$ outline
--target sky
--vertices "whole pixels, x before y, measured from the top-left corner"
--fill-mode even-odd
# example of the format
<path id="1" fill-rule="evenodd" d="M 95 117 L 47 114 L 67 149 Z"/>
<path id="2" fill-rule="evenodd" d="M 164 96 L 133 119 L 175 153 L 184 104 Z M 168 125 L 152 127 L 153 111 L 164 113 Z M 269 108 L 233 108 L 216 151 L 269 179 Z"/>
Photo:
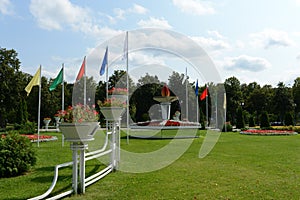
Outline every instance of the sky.
<path id="1" fill-rule="evenodd" d="M 291 86 L 295 79 L 300 76 L 300 28 L 299 24 L 300 14 L 300 0 L 245 0 L 241 1 L 233 0 L 151 0 L 126 1 L 118 0 L 111 1 L 97 0 L 29 0 L 25 1 L 13 0 L 0 0 L 0 48 L 16 49 L 21 65 L 21 71 L 34 75 L 39 65 L 42 65 L 42 75 L 48 78 L 55 78 L 64 62 L 65 67 L 65 81 L 74 82 L 82 62 L 84 56 L 88 55 L 92 50 L 114 37 L 119 35 L 123 36 L 126 31 L 132 31 L 147 28 L 157 28 L 178 33 L 190 38 L 204 50 L 210 58 L 223 81 L 228 78 L 234 76 L 239 79 L 241 83 L 247 83 L 256 82 L 262 86 L 268 84 L 275 86 L 280 82 Z M 141 51 L 139 57 L 143 59 L 146 66 L 145 71 L 152 66 L 154 71 L 155 66 L 145 60 L 155 60 L 155 57 L 149 57 Z M 129 56 L 130 65 L 138 65 L 132 55 Z M 104 54 L 100 51 L 99 60 L 99 65 Z M 191 72 L 189 76 L 193 79 L 199 79 Z M 184 73 L 184 66 L 179 72 Z M 157 62 L 158 66 L 166 64 Z"/>

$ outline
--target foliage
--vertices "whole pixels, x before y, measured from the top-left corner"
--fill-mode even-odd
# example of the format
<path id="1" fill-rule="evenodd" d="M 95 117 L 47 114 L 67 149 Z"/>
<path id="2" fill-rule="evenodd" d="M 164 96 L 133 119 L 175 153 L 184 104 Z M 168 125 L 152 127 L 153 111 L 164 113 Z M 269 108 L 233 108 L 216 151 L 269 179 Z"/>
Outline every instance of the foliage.
<path id="1" fill-rule="evenodd" d="M 92 108 L 88 105 L 77 104 L 77 105 L 73 106 L 75 107 L 69 106 L 66 110 L 62 110 L 58 111 L 57 116 L 61 118 L 61 122 L 76 123 L 87 122 L 91 122 L 98 121 L 99 117 L 99 113 L 95 110 L 95 106 L 92 106 Z"/>
<path id="2" fill-rule="evenodd" d="M 230 122 L 227 122 L 223 125 L 222 132 L 231 132 L 233 130 L 232 126 Z"/>
<path id="3" fill-rule="evenodd" d="M 284 121 L 285 126 L 289 126 L 295 124 L 293 122 L 293 118 L 291 113 L 289 112 L 287 113 L 286 113 Z"/>
<path id="4" fill-rule="evenodd" d="M 17 115 L 18 117 L 16 119 L 16 123 L 20 124 L 24 124 L 28 119 L 27 107 L 24 105 L 26 105 L 26 101 L 22 99 L 21 99 L 20 103 L 17 109 Z"/>
<path id="5" fill-rule="evenodd" d="M 19 132 L 21 134 L 32 134 L 36 133 L 36 124 L 35 122 L 31 122 L 27 121 L 26 123 L 22 124 L 21 125 Z"/>
<path id="6" fill-rule="evenodd" d="M 36 162 L 36 157 L 35 152 L 29 139 L 25 137 L 21 136 L 16 132 L 10 132 L 4 137 L 0 138 L 0 150 L 1 154 L 0 159 L 0 177 L 9 177 L 16 176 L 28 171 L 32 165 L 33 166 Z"/>
<path id="7" fill-rule="evenodd" d="M 261 124 L 260 125 L 261 128 L 268 128 L 266 129 L 270 128 L 270 124 L 268 114 L 265 110 L 264 112 L 262 112 L 260 120 Z"/>
<path id="8" fill-rule="evenodd" d="M 241 106 L 239 106 L 237 110 L 237 117 L 236 124 L 236 128 L 241 129 L 245 127 L 245 123 L 244 118 L 243 111 Z"/>
<path id="9" fill-rule="evenodd" d="M 255 127 L 255 123 L 254 118 L 252 115 L 249 117 L 249 127 Z"/>
<path id="10" fill-rule="evenodd" d="M 227 107 L 227 119 L 230 121 L 234 124 L 236 124 L 236 117 L 237 111 L 236 109 L 240 104 L 242 97 L 240 82 L 236 77 L 231 77 L 227 79 L 226 79 L 224 83 L 225 91 L 226 89 Z"/>
<path id="11" fill-rule="evenodd" d="M 255 82 L 247 84 L 241 84 L 239 80 L 235 77 L 230 77 L 225 80 L 224 85 L 227 95 L 227 105 L 226 114 L 227 120 L 236 126 L 237 114 L 237 108 L 241 102 L 244 102 L 243 110 L 254 116 L 258 125 L 262 111 L 267 111 L 270 115 L 270 121 L 283 122 L 286 114 L 289 112 L 296 117 L 295 122 L 300 116 L 300 77 L 295 78 L 293 87 L 287 86 L 281 82 L 274 88 L 270 85 L 266 85 L 262 86 Z M 12 124 L 16 123 L 21 124 L 27 121 L 37 121 L 38 103 L 38 87 L 33 87 L 29 96 L 26 96 L 25 87 L 31 79 L 32 75 L 20 71 L 20 63 L 17 52 L 12 49 L 0 48 L 0 127 L 5 127 L 7 122 Z M 134 122 L 142 120 L 142 114 L 147 112 L 156 103 L 152 98 L 160 95 L 161 87 L 166 83 L 159 80 L 157 76 L 147 74 L 140 78 L 135 84 L 129 76 L 130 116 Z M 174 71 L 168 78 L 168 85 L 172 94 L 179 97 L 179 102 L 172 102 L 171 111 L 171 116 L 177 111 L 181 111 L 181 118 L 185 119 L 188 112 L 190 121 L 196 121 L 196 115 L 191 115 L 195 110 L 196 103 L 194 94 L 195 82 L 190 82 L 191 80 L 183 74 Z M 41 113 L 40 120 L 48 116 L 52 116 L 60 109 L 66 109 L 61 107 L 62 91 L 62 85 L 60 85 L 53 91 L 49 93 L 49 86 L 52 80 L 42 76 L 41 109 Z M 65 82 L 63 85 L 64 89 L 64 105 L 76 104 L 83 101 L 83 78 L 74 84 Z M 103 101 L 106 97 L 106 81 L 101 81 L 97 84 L 92 77 L 87 77 L 86 83 L 88 90 L 86 99 L 90 99 L 89 105 L 96 103 L 95 99 Z M 109 89 L 116 88 L 127 88 L 126 78 L 127 80 L 126 71 L 120 70 L 115 70 L 113 75 L 110 76 L 107 84 Z M 208 97 L 208 111 L 209 119 L 212 117 L 214 109 L 213 97 Z M 188 109 L 185 113 L 185 108 L 180 107 L 185 104 L 186 80 L 188 87 Z M 72 103 L 72 92 L 74 87 L 78 89 L 73 95 L 80 97 Z M 205 101 L 199 101 L 199 107 L 205 112 Z M 218 110 L 217 116 L 225 116 Z M 21 107 L 24 100 L 24 107 L 27 105 L 27 109 Z M 199 85 L 199 92 L 203 89 Z M 95 107 L 99 112 L 99 106 Z M 126 117 L 121 119 L 126 121 Z M 219 127 L 224 125 L 221 123 Z M 213 88 L 209 86 L 210 90 Z"/>
<path id="12" fill-rule="evenodd" d="M 279 82 L 276 89 L 275 90 L 273 101 L 274 108 L 273 113 L 278 114 L 280 118 L 280 122 L 283 122 L 284 120 L 285 115 L 287 112 L 291 112 L 293 107 L 291 106 L 293 105 L 292 100 L 292 94 L 288 88 L 282 83 L 284 82 Z"/>

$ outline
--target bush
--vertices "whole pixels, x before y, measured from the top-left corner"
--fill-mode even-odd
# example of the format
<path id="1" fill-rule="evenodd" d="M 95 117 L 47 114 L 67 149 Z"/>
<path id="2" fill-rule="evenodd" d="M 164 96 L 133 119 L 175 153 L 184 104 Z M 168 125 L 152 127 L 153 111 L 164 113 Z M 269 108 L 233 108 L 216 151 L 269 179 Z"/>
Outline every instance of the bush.
<path id="1" fill-rule="evenodd" d="M 265 110 L 261 115 L 261 119 L 260 120 L 261 122 L 260 127 L 263 128 L 268 128 L 266 129 L 270 128 L 270 124 L 268 116 L 268 114 Z"/>
<path id="2" fill-rule="evenodd" d="M 255 127 L 254 117 L 252 116 L 250 116 L 249 121 L 249 127 Z"/>
<path id="3" fill-rule="evenodd" d="M 245 128 L 245 123 L 244 119 L 243 112 L 242 108 L 239 106 L 237 110 L 237 117 L 236 128 L 240 129 Z"/>
<path id="4" fill-rule="evenodd" d="M 292 126 L 293 124 L 293 119 L 292 114 L 288 112 L 289 113 L 286 113 L 284 122 L 286 126 Z"/>
<path id="5" fill-rule="evenodd" d="M 234 129 L 232 129 L 232 124 L 231 126 L 230 122 L 226 122 L 223 127 L 222 129 L 222 133 L 223 132 L 227 131 L 225 132 L 230 132 Z M 226 125 L 226 130 L 225 128 Z"/>
<path id="6" fill-rule="evenodd" d="M 20 175 L 29 170 L 31 166 L 33 166 L 36 162 L 36 157 L 35 152 L 29 139 L 20 135 L 16 132 L 14 131 L 10 131 L 5 137 L 1 137 L 0 140 L 0 177 L 10 177 Z"/>
<path id="7" fill-rule="evenodd" d="M 28 122 L 30 121 L 27 122 L 22 125 L 21 124 L 21 129 L 19 131 L 20 134 L 33 134 L 37 131 L 35 130 L 36 128 L 36 123 L 34 122 Z"/>

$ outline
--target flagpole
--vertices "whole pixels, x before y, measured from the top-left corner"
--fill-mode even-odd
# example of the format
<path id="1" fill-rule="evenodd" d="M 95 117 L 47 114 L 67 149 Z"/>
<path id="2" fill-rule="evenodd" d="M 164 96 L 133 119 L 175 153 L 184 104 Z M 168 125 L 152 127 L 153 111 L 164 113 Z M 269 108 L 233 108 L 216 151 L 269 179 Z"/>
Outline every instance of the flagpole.
<path id="1" fill-rule="evenodd" d="M 218 119 L 217 115 L 218 117 L 217 112 L 218 112 L 217 107 L 218 107 L 217 104 L 218 106 L 217 102 L 218 98 L 217 93 L 216 91 L 216 97 L 215 102 L 216 100 L 216 105 L 214 106 L 216 106 L 215 110 L 216 114 L 216 118 L 215 122 L 216 124 L 215 126 L 217 129 L 218 125 Z"/>
<path id="2" fill-rule="evenodd" d="M 206 94 L 206 112 L 207 126 L 206 126 L 207 128 L 209 123 L 208 114 L 208 91 Z M 208 89 L 208 85 L 207 84 L 206 89 Z"/>
<path id="3" fill-rule="evenodd" d="M 108 47 L 106 47 L 107 55 L 106 71 L 106 99 L 108 99 L 108 49 L 107 51 Z"/>
<path id="4" fill-rule="evenodd" d="M 127 109 L 126 107 L 127 113 L 126 112 L 127 116 L 127 144 L 129 144 L 129 81 L 128 66 L 128 31 L 126 31 L 125 46 L 126 44 L 125 48 L 126 54 L 126 77 L 127 81 L 126 79 L 127 85 L 127 101 L 126 99 L 127 103 Z"/>
<path id="5" fill-rule="evenodd" d="M 196 90 L 195 88 L 196 92 L 196 107 L 197 105 L 196 112 L 196 121 L 199 122 L 199 109 L 198 94 L 198 78 L 196 84 Z"/>
<path id="6" fill-rule="evenodd" d="M 40 68 L 39 81 L 40 85 L 39 83 L 39 95 L 38 99 L 39 97 L 38 110 L 38 130 L 37 128 L 38 134 L 37 145 L 39 148 L 39 142 L 40 138 L 39 134 L 40 136 L 40 117 L 41 101 L 41 68 L 42 68 L 40 64 Z"/>
<path id="7" fill-rule="evenodd" d="M 226 93 L 225 91 L 224 96 L 224 100 L 223 104 L 224 112 L 225 124 L 224 122 L 225 126 L 225 132 L 227 132 L 226 118 L 226 108 L 227 110 L 226 106 L 227 107 L 226 103 L 227 105 Z"/>
<path id="8" fill-rule="evenodd" d="M 186 117 L 187 121 L 189 121 L 188 118 L 188 81 L 187 70 L 187 66 L 186 68 Z"/>
<path id="9" fill-rule="evenodd" d="M 62 109 L 61 109 L 63 112 L 64 108 L 64 62 L 62 65 Z"/>
<path id="10" fill-rule="evenodd" d="M 62 63 L 62 106 L 61 110 L 64 111 L 64 63 Z M 64 146 L 64 136 L 62 133 L 62 146 Z"/>
<path id="11" fill-rule="evenodd" d="M 86 55 L 84 58 L 84 106 L 86 106 Z"/>
<path id="12" fill-rule="evenodd" d="M 196 118 L 197 122 L 199 122 L 199 107 L 198 96 L 196 96 L 196 100 L 197 110 L 196 108 L 197 113 L 197 117 Z"/>

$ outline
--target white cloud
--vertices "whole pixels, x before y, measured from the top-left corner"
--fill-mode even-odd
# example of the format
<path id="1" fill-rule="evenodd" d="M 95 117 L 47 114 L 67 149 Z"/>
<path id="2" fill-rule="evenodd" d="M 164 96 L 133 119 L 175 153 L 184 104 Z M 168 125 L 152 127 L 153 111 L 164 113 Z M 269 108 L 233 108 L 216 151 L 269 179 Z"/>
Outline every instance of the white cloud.
<path id="1" fill-rule="evenodd" d="M 296 55 L 297 60 L 300 60 L 300 53 L 298 53 L 297 57 Z"/>
<path id="2" fill-rule="evenodd" d="M 300 0 L 295 0 L 295 4 L 298 6 L 300 6 Z"/>
<path id="3" fill-rule="evenodd" d="M 124 20 L 125 19 L 124 14 L 125 16 L 125 10 L 119 8 L 115 8 L 114 10 L 114 14 L 115 14 L 117 19 L 121 19 Z"/>
<path id="4" fill-rule="evenodd" d="M 140 14 L 146 14 L 148 11 L 146 8 L 140 5 L 136 4 L 134 4 L 132 8 L 129 9 L 130 12 Z"/>
<path id="5" fill-rule="evenodd" d="M 30 6 L 30 11 L 37 21 L 40 27 L 49 30 L 59 30 L 66 25 L 77 26 L 83 23 L 89 22 L 91 20 L 87 13 L 88 13 L 88 10 L 80 7 L 73 4 L 68 0 L 54 0 L 50 1 L 38 0 L 32 0 Z"/>
<path id="6" fill-rule="evenodd" d="M 256 47 L 262 47 L 266 49 L 273 47 L 285 47 L 293 45 L 294 43 L 289 37 L 288 33 L 284 31 L 269 29 L 267 29 L 261 32 L 250 34 L 250 36 L 252 39 L 251 44 Z"/>
<path id="7" fill-rule="evenodd" d="M 159 19 L 157 18 L 151 17 L 147 20 L 140 20 L 138 23 L 139 26 L 143 28 L 158 28 L 167 29 L 171 29 L 172 27 L 168 22 L 168 21 L 163 18 Z"/>
<path id="8" fill-rule="evenodd" d="M 225 41 L 220 39 L 216 39 L 209 37 L 211 38 L 199 37 L 191 37 L 191 39 L 192 39 L 196 42 L 203 48 L 208 51 L 215 51 L 219 50 L 226 49 L 230 48 L 230 45 Z"/>
<path id="9" fill-rule="evenodd" d="M 197 0 L 173 0 L 173 4 L 181 10 L 182 12 L 191 14 L 195 15 L 199 15 L 214 14 L 215 12 L 214 8 L 206 2 L 201 1 Z"/>
<path id="10" fill-rule="evenodd" d="M 263 58 L 257 57 L 253 57 L 246 55 L 240 55 L 242 56 L 235 57 L 231 57 L 225 58 L 223 65 L 226 70 L 231 70 L 246 71 L 257 72 L 262 71 L 270 67 L 271 65 L 269 61 Z"/>
<path id="11" fill-rule="evenodd" d="M 0 13 L 4 15 L 10 15 L 14 14 L 13 7 L 13 6 L 10 0 L 0 0 Z"/>
<path id="12" fill-rule="evenodd" d="M 210 30 L 209 29 L 208 34 L 212 36 L 220 39 L 223 39 L 226 38 L 217 31 L 215 30 Z"/>
<path id="13" fill-rule="evenodd" d="M 90 10 L 73 4 L 68 0 L 54 0 L 50 1 L 38 0 L 32 0 L 30 6 L 30 10 L 32 14 L 36 19 L 40 27 L 49 30 L 61 30 L 65 28 L 70 28 L 74 31 L 79 31 L 90 36 L 97 38 L 107 39 L 112 37 L 122 32 L 122 31 L 115 30 L 107 27 L 106 26 L 102 27 L 94 23 L 93 18 L 90 13 Z"/>

